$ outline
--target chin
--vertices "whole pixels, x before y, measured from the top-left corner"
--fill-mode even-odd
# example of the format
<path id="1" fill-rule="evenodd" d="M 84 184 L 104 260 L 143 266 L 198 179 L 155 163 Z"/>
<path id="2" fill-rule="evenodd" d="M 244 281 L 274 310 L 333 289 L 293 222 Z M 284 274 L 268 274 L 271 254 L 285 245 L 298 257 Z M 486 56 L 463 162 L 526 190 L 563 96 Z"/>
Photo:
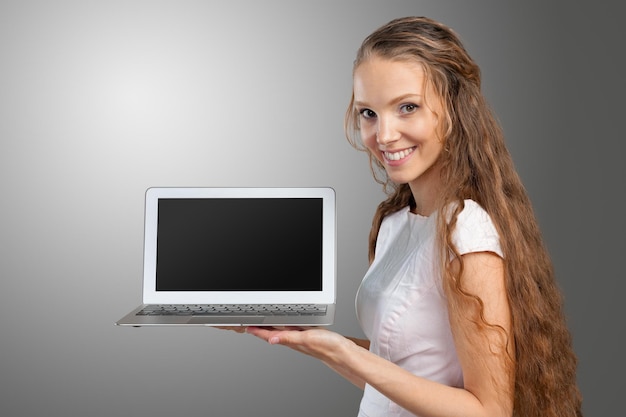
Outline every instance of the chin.
<path id="1" fill-rule="evenodd" d="M 416 178 L 400 175 L 389 175 L 389 173 L 388 172 L 388 176 L 390 180 L 390 181 L 398 185 L 407 184 L 414 180 Z"/>

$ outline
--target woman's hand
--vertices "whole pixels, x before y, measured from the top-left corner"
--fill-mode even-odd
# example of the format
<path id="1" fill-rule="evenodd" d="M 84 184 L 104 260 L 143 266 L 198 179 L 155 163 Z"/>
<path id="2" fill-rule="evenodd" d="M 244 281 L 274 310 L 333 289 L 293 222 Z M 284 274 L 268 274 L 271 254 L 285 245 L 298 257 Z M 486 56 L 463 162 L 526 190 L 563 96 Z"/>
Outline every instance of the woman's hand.
<path id="1" fill-rule="evenodd" d="M 326 362 L 333 355 L 331 354 L 347 344 L 352 342 L 340 335 L 322 328 L 310 327 L 312 328 L 292 327 L 279 328 L 257 327 L 248 327 L 247 332 L 266 341 L 271 344 L 280 344 L 288 347 Z"/>
<path id="2" fill-rule="evenodd" d="M 367 350 L 368 341 L 348 338 L 320 327 L 274 327 L 216 326 L 216 328 L 234 331 L 240 333 L 249 333 L 271 344 L 280 344 L 315 358 L 322 362 L 358 387 L 363 389 L 365 384 L 363 380 L 355 375 L 352 370 L 345 366 L 345 359 L 354 349 L 361 350 Z"/>
<path id="3" fill-rule="evenodd" d="M 237 333 L 248 333 L 248 326 L 211 326 L 217 329 L 224 330 L 228 330 L 233 331 Z M 263 327 L 263 329 L 280 330 L 295 330 L 299 331 L 308 329 L 312 329 L 315 327 L 301 327 L 292 326 L 288 327 Z"/>
<path id="4" fill-rule="evenodd" d="M 214 326 L 215 328 L 223 330 L 229 330 L 234 331 L 238 333 L 245 333 L 247 328 L 246 326 Z"/>
<path id="5" fill-rule="evenodd" d="M 354 374 L 353 370 L 346 366 L 346 358 L 354 354 L 355 350 L 365 350 L 354 341 L 339 334 L 323 328 L 280 328 L 248 327 L 247 332 L 266 341 L 271 344 L 280 344 L 315 358 L 319 360 L 358 387 L 363 389 L 365 384 L 363 380 Z"/>

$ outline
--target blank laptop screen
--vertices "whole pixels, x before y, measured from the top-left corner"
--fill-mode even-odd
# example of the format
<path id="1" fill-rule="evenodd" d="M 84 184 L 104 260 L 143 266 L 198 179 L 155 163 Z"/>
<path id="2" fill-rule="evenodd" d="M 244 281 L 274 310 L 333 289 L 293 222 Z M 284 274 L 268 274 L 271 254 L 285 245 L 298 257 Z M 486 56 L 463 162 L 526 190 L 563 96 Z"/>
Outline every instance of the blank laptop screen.
<path id="1" fill-rule="evenodd" d="M 323 203 L 321 198 L 163 198 L 158 201 L 156 291 L 322 291 L 322 229 Z"/>

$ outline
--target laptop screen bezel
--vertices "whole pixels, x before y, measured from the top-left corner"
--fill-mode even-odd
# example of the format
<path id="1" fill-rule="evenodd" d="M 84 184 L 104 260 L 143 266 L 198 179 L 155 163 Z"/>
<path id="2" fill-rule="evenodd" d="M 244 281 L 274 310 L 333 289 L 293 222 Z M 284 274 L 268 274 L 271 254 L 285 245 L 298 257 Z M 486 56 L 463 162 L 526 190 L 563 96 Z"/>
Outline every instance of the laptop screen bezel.
<path id="1" fill-rule="evenodd" d="M 230 304 L 237 303 L 250 304 L 301 303 L 330 304 L 335 302 L 336 294 L 336 216 L 335 193 L 331 187 L 304 187 L 300 188 L 286 187 L 152 187 L 146 190 L 145 200 L 143 304 Z M 157 291 L 156 284 L 158 204 L 160 199 L 170 199 L 173 198 L 322 198 L 322 291 Z"/>

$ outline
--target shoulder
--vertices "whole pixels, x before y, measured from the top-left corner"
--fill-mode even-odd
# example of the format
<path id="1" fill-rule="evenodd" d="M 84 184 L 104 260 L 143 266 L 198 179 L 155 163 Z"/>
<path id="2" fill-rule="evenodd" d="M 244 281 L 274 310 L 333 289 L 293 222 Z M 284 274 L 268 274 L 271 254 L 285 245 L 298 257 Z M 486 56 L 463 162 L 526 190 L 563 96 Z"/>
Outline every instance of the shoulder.
<path id="1" fill-rule="evenodd" d="M 409 208 L 410 207 L 406 206 L 397 211 L 390 214 L 384 217 L 381 224 L 381 230 L 383 227 L 388 228 L 392 228 L 407 222 L 407 215 L 409 212 Z"/>
<path id="2" fill-rule="evenodd" d="M 466 225 L 477 224 L 493 224 L 489 215 L 478 203 L 470 199 L 465 199 L 464 202 L 464 208 L 459 214 L 457 221 L 460 224 Z"/>
<path id="3" fill-rule="evenodd" d="M 455 229 L 453 233 L 453 240 L 459 251 L 462 254 L 474 252 L 487 251 L 493 252 L 502 257 L 502 251 L 500 247 L 499 235 L 492 220 L 490 215 L 476 202 L 472 200 L 465 200 L 463 209 L 458 215 Z"/>
<path id="4" fill-rule="evenodd" d="M 381 246 L 385 245 L 387 241 L 400 232 L 406 225 L 408 221 L 408 217 L 409 207 L 407 206 L 384 217 L 381 223 L 378 234 L 377 241 L 377 246 Z"/>

